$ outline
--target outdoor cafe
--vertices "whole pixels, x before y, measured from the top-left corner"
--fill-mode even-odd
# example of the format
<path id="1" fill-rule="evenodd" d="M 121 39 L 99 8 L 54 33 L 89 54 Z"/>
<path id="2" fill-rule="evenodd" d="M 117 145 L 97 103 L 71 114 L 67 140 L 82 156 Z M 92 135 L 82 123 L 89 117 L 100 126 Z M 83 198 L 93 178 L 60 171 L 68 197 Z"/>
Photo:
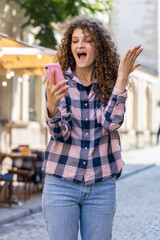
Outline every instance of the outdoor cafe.
<path id="1" fill-rule="evenodd" d="M 22 199 L 25 200 L 30 199 L 31 196 L 33 191 L 37 191 L 37 192 L 41 190 L 43 185 L 43 175 L 41 170 L 44 157 L 44 153 L 43 151 L 39 151 L 35 149 L 31 149 L 28 145 L 21 145 L 16 148 L 12 149 L 11 153 L 4 153 L 0 152 L 0 163 L 1 167 L 0 182 L 0 192 L 1 196 L 3 193 L 3 200 L 8 202 L 10 206 L 13 202 L 20 200 L 18 199 Z M 6 159 L 10 160 L 10 164 L 8 168 L 5 166 L 3 170 L 3 163 Z M 4 169 L 5 173 L 3 174 Z"/>
<path id="2" fill-rule="evenodd" d="M 28 139 L 22 130 L 27 126 L 26 117 L 22 122 L 23 115 L 18 123 L 12 121 L 8 121 L 1 114 L 0 119 L 0 200 L 4 201 L 11 205 L 15 201 L 12 199 L 21 199 L 26 200 L 32 197 L 32 192 L 37 190 L 39 186 L 42 186 L 43 182 L 43 175 L 41 170 L 44 157 L 44 148 L 34 146 L 30 140 L 32 136 Z M 51 63 L 54 61 L 56 51 L 46 48 L 29 44 L 25 42 L 14 39 L 0 32 L 0 78 L 3 79 L 0 91 L 4 97 L 8 97 L 3 92 L 8 80 L 8 84 L 12 81 L 12 77 L 15 75 L 21 78 L 23 74 L 31 76 L 45 76 L 44 65 Z M 8 143 L 3 143 L 4 137 L 5 128 L 7 133 L 5 139 L 9 139 Z M 45 144 L 47 141 L 46 133 L 44 130 Z M 12 130 L 14 126 L 18 129 L 17 132 Z M 31 129 L 31 132 L 34 136 L 36 140 L 36 135 Z M 15 140 L 15 134 L 18 143 L 16 147 Z M 44 128 L 44 125 L 40 130 L 42 132 Z M 6 103 L 9 99 L 4 99 Z M 37 124 L 34 121 L 32 125 Z M 23 91 L 26 91 L 25 86 Z M 15 107 L 14 105 L 9 107 Z"/>

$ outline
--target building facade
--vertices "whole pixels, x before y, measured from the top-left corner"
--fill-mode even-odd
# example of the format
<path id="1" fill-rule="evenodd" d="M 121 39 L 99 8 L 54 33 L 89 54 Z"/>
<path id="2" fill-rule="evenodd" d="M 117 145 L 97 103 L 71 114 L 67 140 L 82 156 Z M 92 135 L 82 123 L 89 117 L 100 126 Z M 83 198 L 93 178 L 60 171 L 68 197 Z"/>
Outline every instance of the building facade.
<path id="1" fill-rule="evenodd" d="M 160 79 L 159 75 L 160 63 L 160 53 L 159 49 L 160 45 L 160 32 L 158 27 L 160 19 L 158 13 L 160 0 L 114 0 L 115 4 L 110 19 L 110 28 L 119 48 L 121 56 L 129 49 L 138 44 L 142 44 L 144 50 L 138 60 L 143 66 L 138 68 L 131 76 L 131 81 L 128 93 L 128 97 L 126 105 L 126 112 L 124 122 L 120 130 L 122 149 L 126 150 L 132 148 L 156 144 L 156 136 L 160 121 Z M 6 80 L 6 75 L 1 73 L 0 68 L 0 151 L 8 152 L 12 148 L 16 147 L 20 144 L 29 144 L 32 148 L 45 149 L 49 137 L 47 133 L 45 121 L 45 109 L 46 105 L 45 98 L 45 76 L 30 76 L 24 73 L 22 76 L 16 75 L 10 79 Z M 0 32 L 6 33 L 10 36 L 27 42 L 31 44 L 35 44 L 34 33 L 31 27 L 21 28 L 21 26 L 24 22 L 24 12 L 20 9 L 19 5 L 12 2 L 8 4 L 5 0 L 1 0 L 0 7 Z M 3 87 L 2 83 L 5 79 L 7 82 L 7 86 Z M 18 81 L 20 76 L 23 81 Z"/>
<path id="2" fill-rule="evenodd" d="M 142 147 L 156 144 L 156 136 L 160 122 L 160 77 L 159 73 L 160 67 L 159 63 L 160 57 L 160 44 L 159 40 L 160 34 L 159 23 L 160 19 L 158 13 L 160 1 L 156 0 L 155 1 L 149 0 L 115 0 L 115 6 L 113 9 L 110 19 L 110 28 L 118 47 L 121 56 L 123 56 L 128 49 L 131 49 L 135 46 L 141 44 L 144 49 L 140 56 L 138 57 L 137 62 L 141 63 L 143 67 L 140 67 L 131 74 L 130 83 L 126 108 L 125 120 L 120 130 L 122 142 L 122 149 L 128 149 L 136 147 Z"/>
<path id="3" fill-rule="evenodd" d="M 29 144 L 32 148 L 43 149 L 45 148 L 47 141 L 45 119 L 45 76 L 30 76 L 26 74 L 18 75 L 13 76 L 11 79 L 6 79 L 6 75 L 0 68 L 0 151 L 8 152 L 12 148 L 16 147 L 20 144 Z M 34 35 L 31 27 L 27 27 L 24 29 L 20 28 L 26 19 L 24 19 L 24 11 L 20 9 L 19 5 L 13 2 L 7 4 L 5 0 L 1 0 L 0 7 L 0 32 L 4 33 L 18 40 L 22 40 L 27 42 L 31 44 L 35 44 L 34 39 Z M 3 86 L 4 79 L 7 83 L 7 86 Z"/>

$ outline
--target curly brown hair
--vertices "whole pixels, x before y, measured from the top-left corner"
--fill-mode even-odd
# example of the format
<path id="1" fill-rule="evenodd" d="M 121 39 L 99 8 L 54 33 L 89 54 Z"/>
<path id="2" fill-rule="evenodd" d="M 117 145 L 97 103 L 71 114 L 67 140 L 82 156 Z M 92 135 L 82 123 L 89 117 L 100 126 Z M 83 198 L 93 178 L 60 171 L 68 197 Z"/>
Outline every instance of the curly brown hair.
<path id="1" fill-rule="evenodd" d="M 76 63 L 72 54 L 71 49 L 71 43 L 73 31 L 77 28 L 80 28 L 88 32 L 94 42 L 96 51 L 95 62 L 95 78 L 98 79 L 99 96 L 101 103 L 106 103 L 110 96 L 117 79 L 118 69 L 120 58 L 115 44 L 107 28 L 103 25 L 101 21 L 93 19 L 94 18 L 84 17 L 79 16 L 72 19 L 67 23 L 67 29 L 57 51 L 56 59 L 60 64 L 63 71 L 67 70 L 70 66 L 72 71 L 75 71 Z"/>

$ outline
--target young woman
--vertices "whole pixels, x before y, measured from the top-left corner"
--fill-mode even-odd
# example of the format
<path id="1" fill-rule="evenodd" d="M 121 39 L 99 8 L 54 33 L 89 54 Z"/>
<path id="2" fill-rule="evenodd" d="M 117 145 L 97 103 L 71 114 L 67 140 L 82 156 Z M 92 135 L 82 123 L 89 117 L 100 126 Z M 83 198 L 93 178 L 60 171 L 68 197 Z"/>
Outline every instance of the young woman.
<path id="1" fill-rule="evenodd" d="M 64 35 L 64 37 L 57 53 L 57 59 L 63 71 L 65 80 L 54 86 L 54 71 L 51 76 L 47 81 L 47 125 L 51 137 L 45 153 L 45 159 L 43 168 L 46 174 L 42 200 L 43 210 L 44 216 L 49 234 L 51 240 L 78 240 L 79 219 L 82 240 L 110 240 L 112 237 L 112 228 L 114 216 L 116 208 L 116 180 L 121 174 L 124 163 L 121 157 L 121 149 L 118 128 L 122 125 L 125 111 L 125 103 L 127 96 L 126 86 L 129 74 L 142 64 L 135 64 L 135 61 L 143 49 L 139 46 L 135 46 L 132 50 L 128 50 L 124 57 L 120 60 L 114 43 L 108 31 L 100 21 L 91 18 L 81 17 L 77 17 L 70 22 Z"/>

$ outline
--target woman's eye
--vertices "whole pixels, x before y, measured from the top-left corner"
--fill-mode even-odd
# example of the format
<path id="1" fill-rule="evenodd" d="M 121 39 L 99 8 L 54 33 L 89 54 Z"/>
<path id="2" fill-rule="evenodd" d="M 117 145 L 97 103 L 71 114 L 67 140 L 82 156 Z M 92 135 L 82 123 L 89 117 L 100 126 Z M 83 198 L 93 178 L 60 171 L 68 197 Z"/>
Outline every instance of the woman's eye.
<path id="1" fill-rule="evenodd" d="M 73 41 L 72 42 L 72 43 L 76 43 L 79 42 L 75 40 Z"/>
<path id="2" fill-rule="evenodd" d="M 91 43 L 92 42 L 91 39 L 87 39 L 86 41 L 87 43 Z"/>

